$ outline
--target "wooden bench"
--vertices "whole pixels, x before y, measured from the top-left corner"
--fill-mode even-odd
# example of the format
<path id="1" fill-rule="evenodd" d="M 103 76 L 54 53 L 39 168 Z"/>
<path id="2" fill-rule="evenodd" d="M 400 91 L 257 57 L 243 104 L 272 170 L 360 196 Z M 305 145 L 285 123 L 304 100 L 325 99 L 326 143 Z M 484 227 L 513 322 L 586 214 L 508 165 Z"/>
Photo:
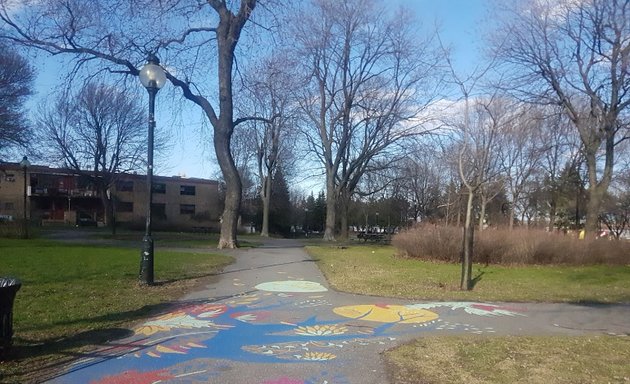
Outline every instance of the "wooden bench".
<path id="1" fill-rule="evenodd" d="M 383 242 L 387 240 L 389 240 L 389 236 L 385 233 L 367 233 L 362 231 L 358 233 L 357 238 L 360 239 L 364 240 L 364 242 L 370 241 L 377 242 Z"/>

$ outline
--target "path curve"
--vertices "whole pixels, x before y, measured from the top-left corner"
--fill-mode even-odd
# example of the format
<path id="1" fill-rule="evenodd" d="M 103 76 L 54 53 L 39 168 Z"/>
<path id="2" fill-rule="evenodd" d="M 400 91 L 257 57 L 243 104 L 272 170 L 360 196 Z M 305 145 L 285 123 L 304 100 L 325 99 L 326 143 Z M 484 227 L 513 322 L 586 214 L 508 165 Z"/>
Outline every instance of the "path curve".
<path id="1" fill-rule="evenodd" d="M 226 251 L 237 260 L 222 272 L 218 281 L 188 295 L 168 313 L 149 319 L 135 329 L 132 337 L 117 341 L 75 362 L 49 383 L 90 383 L 94 384 L 145 383 L 315 384 L 387 383 L 386 370 L 380 353 L 403 342 L 429 334 L 478 334 L 544 335 L 551 334 L 578 335 L 589 333 L 630 335 L 630 304 L 594 305 L 454 302 L 426 302 L 346 294 L 331 290 L 317 266 L 296 241 L 269 239 L 260 248 Z"/>

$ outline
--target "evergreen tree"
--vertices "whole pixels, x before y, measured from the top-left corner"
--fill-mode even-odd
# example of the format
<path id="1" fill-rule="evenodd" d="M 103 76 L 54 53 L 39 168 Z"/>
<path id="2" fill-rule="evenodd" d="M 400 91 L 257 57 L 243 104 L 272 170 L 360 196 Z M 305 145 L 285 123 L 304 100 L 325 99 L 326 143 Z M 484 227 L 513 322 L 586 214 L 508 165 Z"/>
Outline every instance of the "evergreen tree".
<path id="1" fill-rule="evenodd" d="M 325 192 L 321 190 L 315 202 L 313 213 L 313 225 L 312 229 L 318 231 L 323 232 L 325 227 L 326 209 L 327 209 Z"/>
<path id="2" fill-rule="evenodd" d="M 282 169 L 279 168 L 274 176 L 272 180 L 272 185 L 270 217 L 270 232 L 286 236 L 290 236 L 291 224 L 292 210 L 288 186 Z"/>

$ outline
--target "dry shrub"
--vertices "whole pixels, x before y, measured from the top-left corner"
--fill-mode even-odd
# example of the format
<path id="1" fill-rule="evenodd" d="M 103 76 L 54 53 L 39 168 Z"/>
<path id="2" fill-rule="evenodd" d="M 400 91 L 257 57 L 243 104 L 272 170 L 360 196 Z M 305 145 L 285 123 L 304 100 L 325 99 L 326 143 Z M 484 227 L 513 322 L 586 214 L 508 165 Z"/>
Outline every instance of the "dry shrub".
<path id="1" fill-rule="evenodd" d="M 458 261 L 462 245 L 461 229 L 453 227 L 443 227 L 425 225 L 427 226 L 418 226 L 395 235 L 392 240 L 392 244 L 406 257 L 449 262 L 453 262 Z"/>
<path id="2" fill-rule="evenodd" d="M 535 230 L 520 229 L 512 230 L 488 229 L 480 233 L 475 231 L 473 258 L 475 262 L 490 264 L 555 264 L 578 265 L 604 264 L 613 265 L 626 265 L 630 263 L 630 241 L 592 240 L 579 240 L 574 236 Z M 404 256 L 426 260 L 432 260 L 450 262 L 460 262 L 463 232 L 461 228 L 432 226 L 427 225 L 414 227 L 395 236 L 391 242 Z"/>
<path id="3" fill-rule="evenodd" d="M 0 238 L 21 238 L 25 237 L 25 230 L 24 221 L 18 220 L 19 221 L 4 222 L 0 222 Z"/>

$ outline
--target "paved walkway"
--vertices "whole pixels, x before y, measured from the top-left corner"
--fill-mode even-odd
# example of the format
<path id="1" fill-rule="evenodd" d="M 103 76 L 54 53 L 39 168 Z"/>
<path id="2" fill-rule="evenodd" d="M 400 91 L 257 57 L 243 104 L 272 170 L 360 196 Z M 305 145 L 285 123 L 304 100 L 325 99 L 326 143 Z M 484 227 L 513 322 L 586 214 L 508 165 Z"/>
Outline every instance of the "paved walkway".
<path id="1" fill-rule="evenodd" d="M 298 243 L 287 240 L 273 240 L 261 248 L 231 251 L 237 261 L 223 272 L 217 282 L 186 297 L 169 312 L 148 320 L 136 328 L 132 337 L 111 342 L 108 346 L 76 362 L 50 383 L 134 384 L 167 383 L 300 384 L 387 383 L 386 371 L 380 353 L 405 341 L 429 334 L 554 334 L 577 335 L 587 333 L 630 335 L 630 305 L 590 305 L 450 302 L 415 302 L 338 293 L 329 289 L 322 274 Z"/>

